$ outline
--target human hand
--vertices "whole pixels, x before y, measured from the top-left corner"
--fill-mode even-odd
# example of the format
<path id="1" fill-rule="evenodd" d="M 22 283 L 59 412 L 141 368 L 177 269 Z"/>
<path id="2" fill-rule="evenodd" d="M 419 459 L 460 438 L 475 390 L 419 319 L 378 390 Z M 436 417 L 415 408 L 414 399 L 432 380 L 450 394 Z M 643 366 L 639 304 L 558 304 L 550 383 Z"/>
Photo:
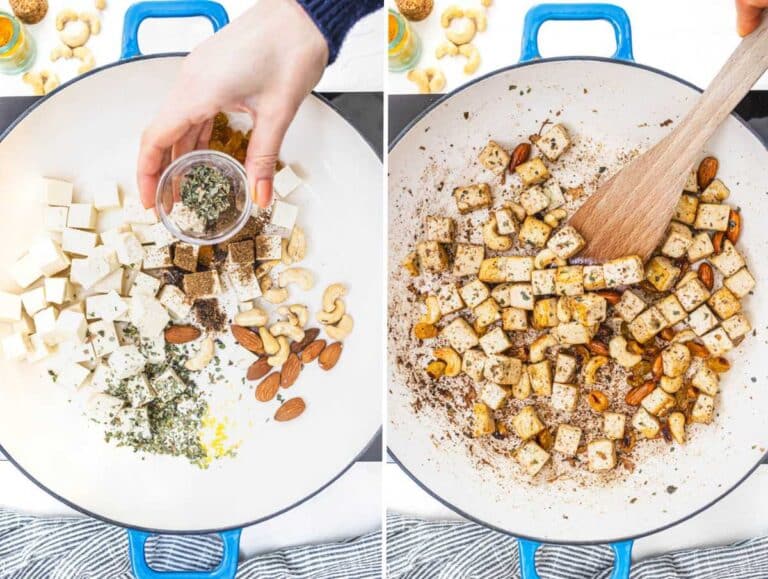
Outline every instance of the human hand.
<path id="1" fill-rule="evenodd" d="M 768 0 L 735 0 L 737 15 L 737 30 L 740 36 L 746 36 L 756 29 L 761 22 L 763 12 L 768 6 Z"/>
<path id="2" fill-rule="evenodd" d="M 137 178 L 142 202 L 146 208 L 154 206 L 157 185 L 161 174 L 170 161 L 194 149 L 207 147 L 216 113 L 222 110 L 238 110 L 247 112 L 253 120 L 253 128 L 244 163 L 254 201 L 264 208 L 271 202 L 274 169 L 285 133 L 301 103 L 320 79 L 328 60 L 328 47 L 324 37 L 300 5 L 294 0 L 260 0 L 256 5 L 199 46 L 185 58 L 179 75 L 158 114 L 143 134 L 138 160 Z"/>

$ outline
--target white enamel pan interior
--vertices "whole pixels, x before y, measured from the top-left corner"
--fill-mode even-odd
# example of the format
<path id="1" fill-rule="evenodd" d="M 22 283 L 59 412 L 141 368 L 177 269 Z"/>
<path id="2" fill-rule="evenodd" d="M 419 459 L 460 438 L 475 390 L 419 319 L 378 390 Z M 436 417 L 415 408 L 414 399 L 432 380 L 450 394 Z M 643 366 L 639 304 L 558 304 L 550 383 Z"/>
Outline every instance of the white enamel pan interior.
<path id="1" fill-rule="evenodd" d="M 314 495 L 348 468 L 373 438 L 381 425 L 380 375 L 381 317 L 374 305 L 382 300 L 382 240 L 381 163 L 367 142 L 326 102 L 311 95 L 302 105 L 284 143 L 281 158 L 295 168 L 307 184 L 287 200 L 300 206 L 299 223 L 307 231 L 308 253 L 303 265 L 315 272 L 316 288 L 300 298 L 315 310 L 326 285 L 343 281 L 349 286 L 348 308 L 355 320 L 355 330 L 345 342 L 343 357 L 331 373 L 309 366 L 288 395 L 305 397 L 307 409 L 300 419 L 283 424 L 270 420 L 277 406 L 255 402 L 252 385 L 223 385 L 219 408 L 234 421 L 242 443 L 235 458 L 223 458 L 203 471 L 182 459 L 139 454 L 105 443 L 100 427 L 88 423 L 77 406 L 69 403 L 70 393 L 55 389 L 39 367 L 4 362 L 0 369 L 0 448 L 38 485 L 78 510 L 125 526 L 167 532 L 191 532 L 240 527 L 272 516 Z M 116 180 L 128 197 L 135 196 L 135 165 L 141 132 L 156 112 L 180 67 L 180 55 L 133 60 L 97 71 L 47 97 L 10 130 L 0 144 L 0 288 L 13 288 L 6 274 L 7 267 L 43 229 L 37 181 L 42 175 L 73 179 L 77 190 L 86 190 L 89 182 L 105 178 Z"/>
<path id="2" fill-rule="evenodd" d="M 734 367 L 723 379 L 717 417 L 711 427 L 693 427 L 690 443 L 671 452 L 662 441 L 625 480 L 612 484 L 580 484 L 566 479 L 532 486 L 524 480 L 512 458 L 488 457 L 493 468 L 477 468 L 468 455 L 466 440 L 445 439 L 444 413 L 413 409 L 406 374 L 398 369 L 396 355 L 411 347 L 406 328 L 419 315 L 418 306 L 407 304 L 409 279 L 399 264 L 417 238 L 424 214 L 456 213 L 450 192 L 456 186 L 488 178 L 475 160 L 481 147 L 491 138 L 510 146 L 522 141 L 547 119 L 565 123 L 577 140 L 574 150 L 586 151 L 584 167 L 570 167 L 560 174 L 564 185 L 576 185 L 597 174 L 600 164 L 615 170 L 618 153 L 649 146 L 669 130 L 667 119 L 676 120 L 697 100 L 699 89 L 647 67 L 601 59 L 574 58 L 546 60 L 507 69 L 483 78 L 436 104 L 401 136 L 389 155 L 390 307 L 400 318 L 390 322 L 388 447 L 405 470 L 431 494 L 460 513 L 479 522 L 516 535 L 545 541 L 574 543 L 607 542 L 644 535 L 677 523 L 712 504 L 739 484 L 759 463 L 768 443 L 768 358 L 765 354 L 765 330 L 768 319 L 768 229 L 765 225 L 768 184 L 768 155 L 760 139 L 738 118 L 732 115 L 703 151 L 720 159 L 720 176 L 732 189 L 731 203 L 742 208 L 745 224 L 740 244 L 759 283 L 753 295 L 745 299 L 745 308 L 757 332 L 728 356 Z"/>

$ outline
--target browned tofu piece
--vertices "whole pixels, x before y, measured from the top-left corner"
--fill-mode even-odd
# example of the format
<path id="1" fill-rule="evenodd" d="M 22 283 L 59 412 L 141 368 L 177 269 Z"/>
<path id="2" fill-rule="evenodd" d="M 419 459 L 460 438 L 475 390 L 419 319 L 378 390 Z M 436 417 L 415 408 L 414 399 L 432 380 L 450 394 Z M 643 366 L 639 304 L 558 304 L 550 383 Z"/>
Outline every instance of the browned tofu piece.
<path id="1" fill-rule="evenodd" d="M 429 271 L 435 273 L 441 272 L 447 270 L 449 265 L 448 256 L 444 248 L 440 243 L 433 241 L 423 241 L 417 244 L 417 252 L 422 270 Z"/>
<path id="2" fill-rule="evenodd" d="M 483 208 L 490 207 L 492 203 L 492 196 L 489 184 L 483 183 L 454 188 L 453 194 L 460 214 L 465 214 Z"/>

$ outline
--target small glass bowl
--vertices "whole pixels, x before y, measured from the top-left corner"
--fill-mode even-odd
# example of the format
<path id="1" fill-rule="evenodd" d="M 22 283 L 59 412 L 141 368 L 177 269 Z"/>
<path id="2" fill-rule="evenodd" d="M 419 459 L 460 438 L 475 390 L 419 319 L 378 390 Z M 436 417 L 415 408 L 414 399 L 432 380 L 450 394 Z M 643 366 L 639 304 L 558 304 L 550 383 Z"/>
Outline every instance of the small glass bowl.
<path id="1" fill-rule="evenodd" d="M 253 202 L 248 190 L 247 177 L 243 166 L 231 156 L 217 151 L 209 150 L 195 150 L 178 158 L 169 165 L 161 176 L 156 193 L 156 205 L 161 221 L 169 231 L 184 242 L 197 245 L 213 245 L 223 242 L 237 234 L 245 225 L 251 215 Z M 171 215 L 175 205 L 182 206 L 180 191 L 180 184 L 184 176 L 193 168 L 200 165 L 212 167 L 222 172 L 231 182 L 234 193 L 236 211 L 232 212 L 231 218 L 225 219 L 221 218 L 215 229 L 200 231 L 182 227 Z"/>

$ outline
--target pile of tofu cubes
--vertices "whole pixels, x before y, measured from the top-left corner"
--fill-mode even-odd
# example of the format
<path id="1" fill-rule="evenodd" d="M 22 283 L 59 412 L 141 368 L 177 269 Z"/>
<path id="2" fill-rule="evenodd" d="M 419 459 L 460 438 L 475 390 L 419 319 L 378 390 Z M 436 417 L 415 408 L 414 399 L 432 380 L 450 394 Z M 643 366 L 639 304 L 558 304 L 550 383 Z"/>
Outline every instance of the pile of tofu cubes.
<path id="1" fill-rule="evenodd" d="M 732 209 L 723 203 L 729 191 L 718 179 L 700 192 L 694 176 L 689 180 L 664 243 L 646 265 L 634 254 L 598 265 L 576 265 L 569 263 L 586 244 L 580 233 L 565 222 L 565 194 L 547 167 L 569 148 L 570 138 L 564 125 L 553 125 L 534 142 L 540 154 L 513 168 L 522 185 L 518 200 L 495 203 L 490 184 L 476 183 L 455 188 L 453 194 L 459 215 L 480 211 L 488 216 L 481 230 L 483 243 L 457 242 L 456 221 L 448 216 L 427 216 L 425 236 L 402 264 L 413 275 L 432 274 L 438 288 L 426 301 L 438 304 L 414 326 L 414 335 L 421 340 L 437 337 L 450 345 L 436 349 L 427 371 L 434 380 L 465 374 L 474 380 L 477 400 L 473 408 L 474 436 L 481 437 L 507 430 L 503 410 L 511 398 L 526 402 L 510 422 L 520 441 L 514 455 L 524 471 L 533 477 L 550 461 L 552 451 L 573 458 L 585 447 L 590 471 L 610 470 L 617 464 L 616 441 L 624 438 L 627 419 L 624 395 L 597 411 L 588 406 L 587 393 L 596 388 L 596 374 L 620 367 L 627 371 L 640 367 L 643 348 L 654 343 L 662 350 L 663 374 L 654 387 L 632 410 L 631 425 L 641 438 L 658 438 L 665 421 L 677 443 L 684 443 L 687 423 L 709 423 L 713 419 L 719 376 L 700 358 L 693 358 L 686 342 L 695 342 L 714 358 L 725 354 L 752 329 L 739 301 L 756 285 L 744 259 L 727 237 L 717 253 L 711 236 L 727 230 Z M 507 170 L 512 155 L 492 140 L 479 155 L 479 162 L 497 177 Z M 581 368 L 573 347 L 590 344 L 602 324 L 612 332 L 605 356 L 594 356 Z M 602 436 L 585 442 L 583 429 L 568 422 L 580 407 L 602 419 Z M 708 289 L 692 264 L 707 259 L 723 279 Z M 685 412 L 676 406 L 675 392 L 692 385 L 697 399 Z M 558 418 L 558 424 L 544 425 L 535 405 L 548 405 Z M 550 428 L 557 430 L 553 443 L 543 448 L 539 435 Z M 530 352 L 525 362 L 511 353 L 524 344 Z M 674 329 L 674 339 L 655 341 L 665 328 Z M 621 335 L 620 326 L 628 328 L 632 341 Z M 516 244 L 524 255 L 508 255 Z M 683 274 L 683 260 L 692 266 Z"/>

